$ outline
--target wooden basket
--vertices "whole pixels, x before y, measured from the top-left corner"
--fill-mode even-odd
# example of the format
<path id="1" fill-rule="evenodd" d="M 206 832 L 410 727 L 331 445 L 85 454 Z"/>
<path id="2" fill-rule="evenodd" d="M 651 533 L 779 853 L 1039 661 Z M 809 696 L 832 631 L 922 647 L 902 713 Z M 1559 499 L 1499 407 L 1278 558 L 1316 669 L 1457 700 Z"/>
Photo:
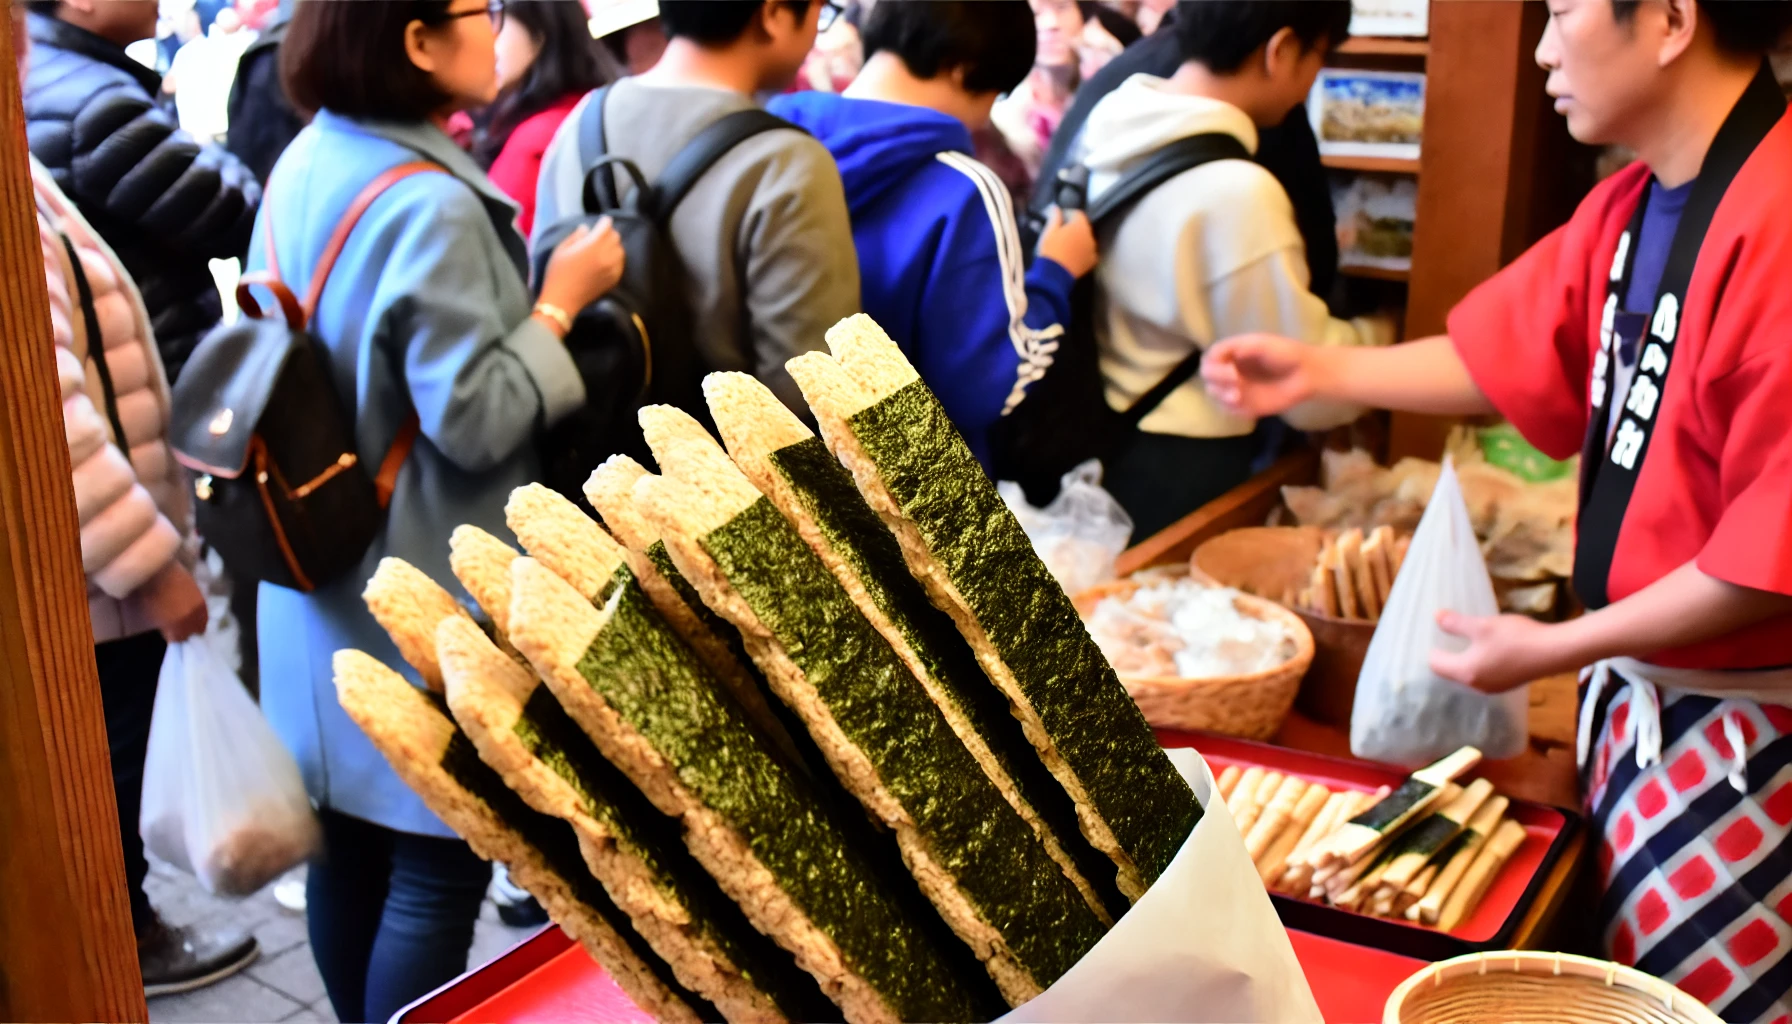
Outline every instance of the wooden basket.
<path id="1" fill-rule="evenodd" d="M 1383 1024 L 1641 1024 L 1721 1024 L 1719 1016 L 1672 984 L 1619 964 L 1571 954 L 1534 951 L 1501 951 L 1466 955 L 1433 964 L 1407 979 L 1392 993 L 1384 1009 Z"/>
<path id="2" fill-rule="evenodd" d="M 1270 601 L 1279 601 L 1286 592 L 1298 592 L 1308 584 L 1324 543 L 1324 531 L 1318 527 L 1252 527 L 1229 531 L 1200 544 L 1189 561 L 1191 577 L 1234 588 Z M 1296 698 L 1302 713 L 1321 722 L 1344 728 L 1349 726 L 1357 681 L 1376 623 L 1338 618 L 1299 607 L 1290 609 L 1310 629 L 1315 645 L 1314 659 Z"/>
<path id="3" fill-rule="evenodd" d="M 1168 677 L 1119 675 L 1122 683 L 1153 726 L 1217 732 L 1252 739 L 1267 739 L 1277 731 L 1289 713 L 1300 684 L 1314 656 L 1313 637 L 1301 619 L 1276 603 L 1242 594 L 1235 599 L 1235 608 L 1242 614 L 1282 624 L 1294 641 L 1295 654 L 1281 665 L 1253 674 L 1195 679 Z M 1128 596 L 1143 584 L 1136 578 L 1103 583 L 1076 596 L 1075 605 L 1086 620 L 1103 598 Z"/>

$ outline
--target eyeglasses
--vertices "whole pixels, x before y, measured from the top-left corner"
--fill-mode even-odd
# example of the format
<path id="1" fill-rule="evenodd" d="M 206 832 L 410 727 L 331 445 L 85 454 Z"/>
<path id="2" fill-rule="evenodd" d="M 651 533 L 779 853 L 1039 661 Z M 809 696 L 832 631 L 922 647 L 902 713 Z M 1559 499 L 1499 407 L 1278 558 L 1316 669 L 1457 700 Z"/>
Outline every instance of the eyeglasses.
<path id="1" fill-rule="evenodd" d="M 508 0 L 489 0 L 484 8 L 478 8 L 471 10 L 444 14 L 435 21 L 439 23 L 484 14 L 489 18 L 494 31 L 501 29 L 505 21 Z"/>
<path id="2" fill-rule="evenodd" d="M 821 6 L 818 18 L 818 32 L 826 32 L 831 28 L 844 11 L 844 5 L 833 0 L 824 0 Z"/>

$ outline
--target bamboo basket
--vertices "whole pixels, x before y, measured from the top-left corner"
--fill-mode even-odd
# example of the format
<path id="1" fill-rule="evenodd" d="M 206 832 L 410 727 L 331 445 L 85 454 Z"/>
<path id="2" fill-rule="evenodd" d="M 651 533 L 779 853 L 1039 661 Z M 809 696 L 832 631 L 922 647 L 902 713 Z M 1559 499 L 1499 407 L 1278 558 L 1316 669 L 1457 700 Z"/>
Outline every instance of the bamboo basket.
<path id="1" fill-rule="evenodd" d="M 1120 679 L 1150 724 L 1160 727 L 1211 731 L 1251 739 L 1267 739 L 1275 733 L 1287 716 L 1314 654 L 1313 636 L 1299 617 L 1275 603 L 1241 593 L 1233 604 L 1241 614 L 1282 624 L 1294 641 L 1294 655 L 1277 667 L 1251 674 L 1193 679 L 1174 677 L 1120 675 Z M 1104 597 L 1129 595 L 1145 582 L 1135 578 L 1102 583 L 1077 595 L 1074 601 L 1085 621 Z"/>
<path id="2" fill-rule="evenodd" d="M 1698 1001 L 1667 982 L 1619 964 L 1571 954 L 1534 951 L 1501 951 L 1466 955 L 1430 965 L 1403 982 L 1391 995 L 1384 1010 L 1383 1024 L 1667 1024 L 1721 1024 L 1720 1018 Z"/>
<path id="3" fill-rule="evenodd" d="M 1278 603 L 1288 592 L 1297 593 L 1308 584 L 1326 538 L 1320 527 L 1251 527 L 1230 531 L 1208 540 L 1196 549 L 1189 563 L 1191 576 Z M 1297 707 L 1310 718 L 1346 729 L 1349 725 L 1357 681 L 1376 623 L 1328 616 L 1307 608 L 1290 608 L 1310 630 L 1316 647 L 1313 661 L 1297 696 Z"/>

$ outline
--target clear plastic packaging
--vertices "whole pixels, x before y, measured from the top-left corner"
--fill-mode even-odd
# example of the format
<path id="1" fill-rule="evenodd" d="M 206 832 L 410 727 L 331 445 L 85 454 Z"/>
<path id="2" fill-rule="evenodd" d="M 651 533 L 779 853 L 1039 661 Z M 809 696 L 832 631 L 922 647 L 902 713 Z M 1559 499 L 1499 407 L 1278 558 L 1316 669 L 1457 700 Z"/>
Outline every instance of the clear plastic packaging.
<path id="1" fill-rule="evenodd" d="M 1130 541 L 1133 524 L 1127 513 L 1101 485 L 1101 466 L 1098 460 L 1088 460 L 1062 476 L 1060 493 L 1043 510 L 1028 504 L 1018 483 L 1003 482 L 998 485 L 999 492 L 1024 529 L 1041 558 L 1067 593 L 1074 595 L 1115 577 L 1114 562 Z"/>
<path id="2" fill-rule="evenodd" d="M 1408 766 L 1426 764 L 1464 745 L 1477 746 L 1488 758 L 1509 758 L 1524 752 L 1528 738 L 1528 688 L 1520 687 L 1499 695 L 1485 694 L 1433 674 L 1428 663 L 1433 649 L 1462 650 L 1467 640 L 1444 633 L 1435 622 L 1438 611 L 1449 610 L 1476 617 L 1497 615 L 1499 608 L 1452 462 L 1446 460 L 1365 656 L 1357 686 L 1351 724 L 1351 750 L 1356 756 Z"/>

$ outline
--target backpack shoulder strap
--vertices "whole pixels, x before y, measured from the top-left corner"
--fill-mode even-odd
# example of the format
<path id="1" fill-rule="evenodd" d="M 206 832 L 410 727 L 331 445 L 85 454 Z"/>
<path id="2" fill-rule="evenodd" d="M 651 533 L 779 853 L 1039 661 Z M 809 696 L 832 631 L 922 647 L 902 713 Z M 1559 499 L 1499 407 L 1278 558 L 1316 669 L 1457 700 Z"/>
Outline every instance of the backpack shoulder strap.
<path id="1" fill-rule="evenodd" d="M 1223 133 L 1205 133 L 1173 141 L 1157 150 L 1123 175 L 1088 206 L 1086 212 L 1094 226 L 1100 227 L 1104 221 L 1171 178 L 1206 163 L 1226 159 L 1252 159 L 1249 150 L 1234 136 Z"/>
<path id="2" fill-rule="evenodd" d="M 604 201 L 613 209 L 618 203 L 619 197 L 612 167 L 607 163 L 601 168 L 595 168 L 597 162 L 608 155 L 604 121 L 604 109 L 610 89 L 608 84 L 592 92 L 582 111 L 578 138 L 580 165 L 585 168 L 600 170 Z M 588 173 L 586 192 L 590 193 L 592 184 Z"/>
<path id="3" fill-rule="evenodd" d="M 779 129 L 803 130 L 795 125 L 762 109 L 753 108 L 730 113 L 703 129 L 673 157 L 655 183 L 655 216 L 662 221 L 667 220 L 682 200 L 713 164 L 742 142 L 764 132 Z"/>
<path id="4" fill-rule="evenodd" d="M 315 312 L 331 270 L 355 225 L 376 199 L 400 180 L 418 173 L 436 172 L 447 173 L 434 162 L 418 160 L 397 165 L 380 174 L 357 194 L 327 240 L 321 256 L 314 269 L 304 301 L 300 304 L 283 279 L 277 255 L 271 209 L 262 226 L 267 270 L 244 275 L 237 289 L 238 304 L 252 316 L 259 316 L 259 305 L 249 296 L 249 286 L 256 285 L 266 287 L 277 299 L 290 326 L 295 330 L 303 330 Z M 265 209 L 267 200 L 264 189 L 263 202 Z"/>
<path id="5" fill-rule="evenodd" d="M 1146 194 L 1175 176 L 1210 162 L 1227 159 L 1252 159 L 1249 150 L 1234 136 L 1222 133 L 1206 133 L 1177 140 L 1162 147 L 1126 173 L 1088 206 L 1086 213 L 1096 228 Z M 1120 415 L 1129 429 L 1134 429 L 1172 393 L 1193 377 L 1199 369 L 1204 351 L 1197 347 L 1154 386 L 1148 390 Z"/>

